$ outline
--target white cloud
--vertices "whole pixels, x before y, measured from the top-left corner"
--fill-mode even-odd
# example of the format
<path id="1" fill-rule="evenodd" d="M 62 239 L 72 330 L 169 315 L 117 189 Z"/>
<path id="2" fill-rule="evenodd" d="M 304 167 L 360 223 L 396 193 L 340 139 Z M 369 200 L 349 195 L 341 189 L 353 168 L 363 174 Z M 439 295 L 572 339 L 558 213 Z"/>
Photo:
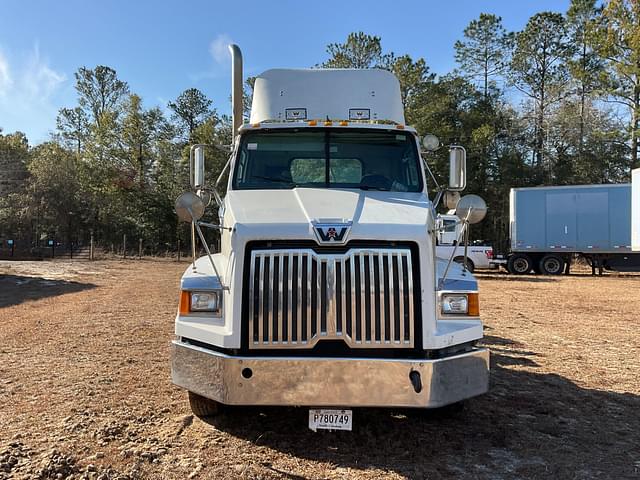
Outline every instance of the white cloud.
<path id="1" fill-rule="evenodd" d="M 210 53 L 215 62 L 222 65 L 228 65 L 230 60 L 230 54 L 227 46 L 233 42 L 229 35 L 222 33 L 223 34 L 218 34 L 216 38 L 210 43 L 209 50 Z"/>
<path id="2" fill-rule="evenodd" d="M 10 73 L 8 60 L 7 60 L 2 51 L 0 51 L 0 97 L 7 95 L 13 84 L 12 79 Z"/>
<path id="3" fill-rule="evenodd" d="M 11 56 L 4 55 L 0 50 L 0 126 L 5 132 L 20 131 L 25 132 L 31 142 L 35 143 L 46 140 L 49 132 L 55 128 L 55 120 L 57 113 L 60 94 L 69 83 L 65 74 L 54 69 L 46 58 L 41 55 L 37 42 L 31 51 L 25 55 L 20 52 Z"/>
<path id="4" fill-rule="evenodd" d="M 63 83 L 66 79 L 65 75 L 57 72 L 50 67 L 47 61 L 42 59 L 40 55 L 39 46 L 36 44 L 33 51 L 26 64 L 23 73 L 23 82 L 24 93 L 31 99 L 38 102 L 46 102 L 50 97 Z"/>

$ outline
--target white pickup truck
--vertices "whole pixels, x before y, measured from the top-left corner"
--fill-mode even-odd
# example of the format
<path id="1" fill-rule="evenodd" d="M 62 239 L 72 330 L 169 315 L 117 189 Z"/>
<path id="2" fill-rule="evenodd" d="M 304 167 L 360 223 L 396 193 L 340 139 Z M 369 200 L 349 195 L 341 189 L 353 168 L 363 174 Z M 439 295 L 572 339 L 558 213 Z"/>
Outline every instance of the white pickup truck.
<path id="1" fill-rule="evenodd" d="M 453 261 L 460 264 L 464 264 L 465 252 L 464 245 L 460 243 L 462 224 L 458 216 L 454 214 L 447 214 L 445 215 L 439 215 L 436 221 L 439 226 L 437 233 L 436 256 L 447 261 L 453 254 Z M 469 245 L 467 248 L 467 259 L 466 264 L 469 271 L 473 273 L 477 269 L 496 269 L 499 267 L 492 263 L 493 257 L 493 249 L 491 246 L 477 245 Z"/>
<path id="2" fill-rule="evenodd" d="M 405 123 L 398 79 L 385 70 L 269 70 L 256 77 L 250 121 L 242 125 L 242 66 L 239 48 L 231 46 L 233 65 L 233 149 L 227 166 L 228 182 L 224 199 L 204 179 L 203 149 L 194 145 L 192 185 L 197 193 L 185 192 L 175 204 L 179 217 L 192 223 L 195 262 L 184 272 L 172 351 L 172 381 L 188 391 L 193 412 L 200 416 L 216 415 L 226 405 L 285 405 L 309 407 L 309 428 L 352 429 L 352 407 L 395 407 L 436 408 L 485 393 L 489 384 L 489 350 L 477 344 L 483 335 L 476 279 L 457 264 L 435 258 L 436 218 L 434 202 L 429 199 L 419 134 Z M 462 147 L 451 146 L 448 190 L 459 191 L 465 187 L 466 157 Z M 205 240 L 200 227 L 217 228 L 221 233 L 221 251 L 205 255 L 195 259 L 195 237 Z M 210 224 L 199 220 L 210 197 L 218 203 L 220 224 Z"/>

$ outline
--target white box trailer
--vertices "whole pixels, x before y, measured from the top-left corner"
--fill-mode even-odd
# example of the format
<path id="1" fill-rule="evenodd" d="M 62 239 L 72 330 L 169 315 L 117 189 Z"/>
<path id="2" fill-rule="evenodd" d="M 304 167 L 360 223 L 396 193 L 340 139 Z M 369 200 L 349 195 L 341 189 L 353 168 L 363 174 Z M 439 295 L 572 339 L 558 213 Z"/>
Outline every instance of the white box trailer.
<path id="1" fill-rule="evenodd" d="M 591 185 L 515 188 L 510 191 L 510 252 L 507 265 L 510 273 L 523 274 L 533 271 L 546 274 L 561 274 L 576 255 L 586 258 L 594 268 L 624 271 L 640 271 L 640 255 L 632 252 L 632 216 L 638 216 L 638 193 L 640 178 L 637 170 L 633 172 L 634 184 L 632 196 L 632 184 Z"/>

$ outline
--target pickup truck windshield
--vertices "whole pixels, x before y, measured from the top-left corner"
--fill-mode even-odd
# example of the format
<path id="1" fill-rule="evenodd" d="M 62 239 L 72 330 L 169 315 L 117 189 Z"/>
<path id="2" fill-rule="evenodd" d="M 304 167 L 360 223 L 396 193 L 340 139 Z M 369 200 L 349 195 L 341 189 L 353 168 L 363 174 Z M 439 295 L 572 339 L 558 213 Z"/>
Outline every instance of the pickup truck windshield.
<path id="1" fill-rule="evenodd" d="M 347 129 L 340 131 L 332 129 L 281 129 L 248 133 L 243 136 L 232 185 L 234 189 L 291 189 L 297 187 L 336 188 L 388 191 L 417 192 L 422 190 L 422 180 L 419 168 L 419 159 L 413 135 L 407 132 L 397 132 Z"/>

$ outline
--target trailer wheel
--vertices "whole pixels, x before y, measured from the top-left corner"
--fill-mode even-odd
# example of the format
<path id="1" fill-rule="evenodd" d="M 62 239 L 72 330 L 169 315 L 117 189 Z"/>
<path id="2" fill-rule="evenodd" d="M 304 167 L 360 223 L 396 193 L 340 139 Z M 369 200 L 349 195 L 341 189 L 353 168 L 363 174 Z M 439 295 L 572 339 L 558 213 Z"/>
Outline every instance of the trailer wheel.
<path id="1" fill-rule="evenodd" d="M 475 267 L 474 263 L 471 259 L 467 258 L 466 266 L 468 271 L 471 273 L 474 273 Z M 461 265 L 465 264 L 464 263 L 464 257 L 455 257 L 453 261 Z"/>
<path id="2" fill-rule="evenodd" d="M 528 273 L 532 270 L 533 266 L 531 259 L 528 255 L 524 254 L 515 254 L 509 257 L 507 266 L 510 273 L 515 274 L 523 275 Z"/>
<path id="3" fill-rule="evenodd" d="M 565 263 L 563 258 L 557 255 L 550 254 L 544 256 L 541 260 L 539 266 L 542 273 L 548 275 L 559 275 L 563 273 Z"/>
<path id="4" fill-rule="evenodd" d="M 222 413 L 223 407 L 221 403 L 199 395 L 193 392 L 189 391 L 188 394 L 190 406 L 193 414 L 200 418 L 213 417 Z"/>

